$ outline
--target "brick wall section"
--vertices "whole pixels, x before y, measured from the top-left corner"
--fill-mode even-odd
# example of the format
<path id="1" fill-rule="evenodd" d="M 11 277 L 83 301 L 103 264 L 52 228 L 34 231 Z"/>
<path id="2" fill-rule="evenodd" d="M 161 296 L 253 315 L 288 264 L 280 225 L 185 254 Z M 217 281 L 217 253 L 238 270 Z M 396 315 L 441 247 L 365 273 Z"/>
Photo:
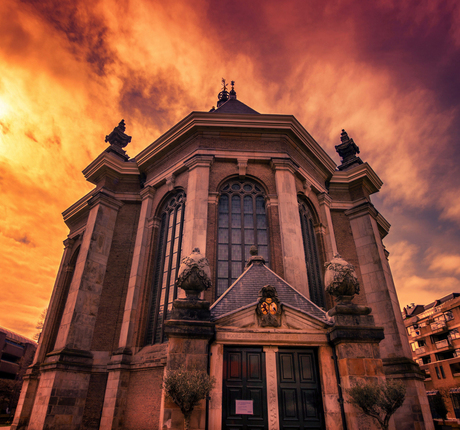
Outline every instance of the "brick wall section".
<path id="1" fill-rule="evenodd" d="M 341 256 L 344 259 L 355 267 L 356 273 L 361 286 L 364 285 L 363 284 L 358 257 L 351 229 L 350 223 L 347 216 L 345 215 L 343 211 L 331 211 L 331 216 L 333 224 L 336 240 L 338 252 Z M 364 294 L 355 295 L 353 302 L 356 304 L 367 305 L 367 301 Z"/>
<path id="2" fill-rule="evenodd" d="M 109 351 L 117 349 L 129 277 L 140 209 L 140 204 L 136 203 L 127 203 L 121 207 L 118 214 L 109 257 L 107 265 L 107 271 L 104 280 L 99 307 L 91 348 L 92 350 Z"/>
<path id="3" fill-rule="evenodd" d="M 107 382 L 108 373 L 93 373 L 90 377 L 89 386 L 83 414 L 82 429 L 98 429 L 100 421 Z"/>
<path id="4" fill-rule="evenodd" d="M 130 376 L 125 414 L 125 421 L 124 428 L 132 430 L 154 430 L 159 429 L 161 396 L 161 386 L 163 379 L 164 367 L 158 367 L 145 370 L 132 372 Z"/>

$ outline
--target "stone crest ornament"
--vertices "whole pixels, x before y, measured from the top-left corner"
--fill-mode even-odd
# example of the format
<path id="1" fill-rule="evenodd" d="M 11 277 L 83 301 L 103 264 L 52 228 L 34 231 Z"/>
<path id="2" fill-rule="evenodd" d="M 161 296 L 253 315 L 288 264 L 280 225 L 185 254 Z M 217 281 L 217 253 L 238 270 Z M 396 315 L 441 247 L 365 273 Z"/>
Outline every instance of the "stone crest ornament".
<path id="1" fill-rule="evenodd" d="M 183 289 L 186 293 L 187 299 L 197 299 L 201 292 L 210 288 L 211 283 L 209 263 L 206 257 L 201 254 L 199 248 L 194 248 L 192 252 L 189 256 L 182 258 L 176 282 L 176 287 Z"/>
<path id="2" fill-rule="evenodd" d="M 351 301 L 355 294 L 359 294 L 360 288 L 358 279 L 353 265 L 347 262 L 338 254 L 336 254 L 331 261 L 325 264 L 326 270 L 324 278 L 326 292 L 335 297 L 339 303 Z"/>
<path id="3" fill-rule="evenodd" d="M 259 292 L 259 297 L 257 306 L 256 311 L 259 321 L 259 325 L 263 327 L 270 326 L 275 327 L 279 327 L 281 324 L 281 311 L 282 305 L 279 300 L 277 293 L 276 288 L 270 285 L 265 285 Z"/>

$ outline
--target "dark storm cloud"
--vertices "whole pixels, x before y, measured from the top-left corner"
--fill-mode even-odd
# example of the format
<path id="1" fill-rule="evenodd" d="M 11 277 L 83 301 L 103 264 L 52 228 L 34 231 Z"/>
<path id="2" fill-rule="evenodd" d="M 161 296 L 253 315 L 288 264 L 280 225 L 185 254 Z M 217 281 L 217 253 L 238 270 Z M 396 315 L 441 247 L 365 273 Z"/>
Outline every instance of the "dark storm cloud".
<path id="1" fill-rule="evenodd" d="M 130 70 L 124 79 L 119 98 L 120 110 L 126 118 L 134 118 L 142 124 L 152 124 L 160 130 L 164 131 L 178 120 L 178 114 L 184 116 L 192 110 L 194 105 L 193 100 L 189 93 L 190 89 L 186 88 L 180 81 L 180 75 L 176 68 L 170 67 L 168 69 L 162 70 L 155 73 L 147 73 L 140 70 Z"/>
<path id="2" fill-rule="evenodd" d="M 93 72 L 100 76 L 106 75 L 108 66 L 113 63 L 116 57 L 115 53 L 110 47 L 108 41 L 108 28 L 104 23 L 102 17 L 97 15 L 95 11 L 98 2 L 96 1 L 90 3 L 82 1 L 70 0 L 22 0 L 23 3 L 28 5 L 34 9 L 44 21 L 49 23 L 58 33 L 62 33 L 68 39 L 68 47 L 71 52 L 77 59 L 85 61 L 91 65 Z"/>

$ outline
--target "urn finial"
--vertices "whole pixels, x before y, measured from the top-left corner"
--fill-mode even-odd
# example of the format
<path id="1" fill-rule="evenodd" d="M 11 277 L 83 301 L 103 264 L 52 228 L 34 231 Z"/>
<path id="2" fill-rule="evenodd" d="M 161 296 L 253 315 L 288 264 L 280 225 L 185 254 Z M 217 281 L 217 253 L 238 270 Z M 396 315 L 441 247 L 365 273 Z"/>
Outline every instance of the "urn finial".
<path id="1" fill-rule="evenodd" d="M 325 264 L 326 270 L 324 279 L 326 292 L 335 297 L 337 302 L 342 303 L 351 301 L 355 294 L 359 294 L 360 288 L 358 279 L 353 265 L 344 260 L 339 254 L 336 254 L 331 261 Z"/>

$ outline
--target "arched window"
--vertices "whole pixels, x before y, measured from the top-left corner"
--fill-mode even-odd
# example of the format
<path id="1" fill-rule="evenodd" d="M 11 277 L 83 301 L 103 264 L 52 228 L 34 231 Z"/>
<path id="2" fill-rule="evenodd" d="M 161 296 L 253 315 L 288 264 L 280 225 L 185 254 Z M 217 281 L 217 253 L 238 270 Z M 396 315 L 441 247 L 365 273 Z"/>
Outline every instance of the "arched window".
<path id="1" fill-rule="evenodd" d="M 181 190 L 170 195 L 164 204 L 160 215 L 161 219 L 157 249 L 158 250 L 155 263 L 155 271 L 153 280 L 152 299 L 146 342 L 149 344 L 156 343 L 160 343 L 164 341 L 163 324 L 172 308 L 172 303 L 176 298 L 177 292 L 174 286 L 180 264 L 182 240 L 182 236 L 184 221 L 185 203 L 186 197 L 184 192 Z"/>
<path id="2" fill-rule="evenodd" d="M 325 302 L 321 276 L 321 272 L 318 249 L 314 229 L 314 223 L 312 213 L 305 201 L 299 198 L 298 200 L 301 225 L 303 240 L 306 265 L 310 296 L 310 298 L 314 303 L 320 307 L 325 307 Z"/>
<path id="3" fill-rule="evenodd" d="M 265 197 L 262 187 L 255 182 L 247 179 L 245 180 L 233 179 L 224 184 L 220 191 L 220 196 L 218 208 L 218 233 L 217 256 L 217 298 L 243 273 L 246 262 L 250 255 L 249 251 L 251 246 L 255 244 L 258 248 L 259 255 L 263 256 L 268 266 L 269 263 L 269 248 L 268 229 L 265 205 Z"/>

